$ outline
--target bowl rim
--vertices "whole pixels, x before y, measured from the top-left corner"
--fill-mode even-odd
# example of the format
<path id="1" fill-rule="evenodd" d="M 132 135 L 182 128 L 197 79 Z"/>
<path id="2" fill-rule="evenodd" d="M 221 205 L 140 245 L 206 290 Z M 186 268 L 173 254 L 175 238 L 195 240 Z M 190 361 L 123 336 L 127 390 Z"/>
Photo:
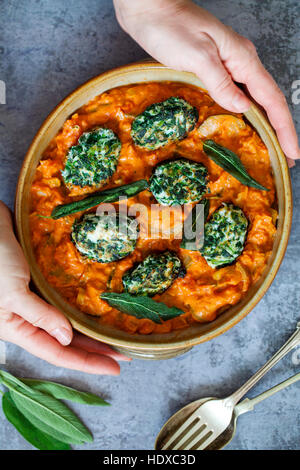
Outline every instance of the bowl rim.
<path id="1" fill-rule="evenodd" d="M 94 330 L 90 327 L 83 324 L 67 312 L 61 311 L 70 321 L 74 329 L 87 336 L 114 346 L 146 351 L 165 351 L 173 349 L 188 348 L 210 340 L 224 333 L 243 319 L 255 307 L 265 294 L 275 277 L 283 259 L 288 243 L 292 220 L 292 190 L 289 170 L 286 158 L 281 148 L 276 135 L 263 110 L 252 101 L 251 111 L 267 130 L 273 146 L 276 151 L 279 161 L 285 193 L 285 215 L 282 234 L 278 244 L 278 248 L 268 272 L 262 283 L 246 305 L 238 312 L 215 328 L 189 339 L 159 341 L 151 342 L 151 335 L 128 334 L 128 339 L 116 338 Z M 84 89 L 98 83 L 99 79 L 103 80 L 116 73 L 124 73 L 143 68 L 167 69 L 186 76 L 195 76 L 189 72 L 178 72 L 152 59 L 147 59 L 113 68 L 93 77 L 76 88 L 56 105 L 44 120 L 35 135 L 25 155 L 20 171 L 17 183 L 14 208 L 14 218 L 17 237 L 26 256 L 27 249 L 22 226 L 22 218 L 21 203 L 25 172 L 41 136 L 54 121 L 61 108 L 69 103 Z M 55 305 L 50 297 L 39 281 L 34 275 L 30 266 L 32 281 L 43 298 L 53 305 Z M 147 339 L 135 342 L 136 337 Z M 213 325 L 214 321 L 209 323 Z"/>

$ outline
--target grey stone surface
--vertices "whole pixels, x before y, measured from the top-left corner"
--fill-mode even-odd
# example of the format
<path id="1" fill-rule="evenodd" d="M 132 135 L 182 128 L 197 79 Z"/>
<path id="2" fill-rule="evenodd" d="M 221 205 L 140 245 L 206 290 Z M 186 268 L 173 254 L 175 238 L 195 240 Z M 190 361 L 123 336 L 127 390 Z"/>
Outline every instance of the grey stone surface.
<path id="1" fill-rule="evenodd" d="M 299 318 L 299 270 L 300 248 L 298 243 L 300 224 L 300 165 L 291 171 L 294 193 L 294 216 L 292 232 L 286 255 L 275 281 L 263 299 L 249 316 L 227 333 L 205 344 L 200 345 L 184 356 L 161 362 L 134 361 L 123 365 L 121 376 L 117 378 L 87 375 L 57 368 L 42 361 L 13 345 L 7 345 L 7 368 L 15 374 L 51 379 L 98 393 L 109 399 L 113 407 L 102 409 L 79 406 L 72 406 L 95 435 L 95 442 L 84 449 L 152 449 L 156 435 L 164 421 L 183 405 L 202 396 L 223 396 L 235 390 L 287 339 Z M 0 4 L 0 79 L 7 83 L 7 105 L 0 105 L 0 147 L 1 151 L 0 197 L 12 207 L 17 179 L 25 152 L 42 121 L 57 103 L 78 85 L 107 69 L 144 58 L 144 51 L 120 29 L 116 21 L 111 0 L 25 0 L 4 0 Z M 299 131 L 300 121 L 300 107 L 291 103 L 291 83 L 300 78 L 299 63 L 299 2 L 295 0 L 231 0 L 198 1 L 223 21 L 254 41 L 263 61 L 285 92 Z M 300 449 L 300 383 L 295 385 L 257 406 L 255 411 L 240 418 L 237 435 L 227 449 Z M 248 396 L 252 396 L 300 370 L 289 355 L 273 369 Z M 25 442 L 5 419 L 0 410 L 0 449 L 31 449 L 30 445 Z"/>

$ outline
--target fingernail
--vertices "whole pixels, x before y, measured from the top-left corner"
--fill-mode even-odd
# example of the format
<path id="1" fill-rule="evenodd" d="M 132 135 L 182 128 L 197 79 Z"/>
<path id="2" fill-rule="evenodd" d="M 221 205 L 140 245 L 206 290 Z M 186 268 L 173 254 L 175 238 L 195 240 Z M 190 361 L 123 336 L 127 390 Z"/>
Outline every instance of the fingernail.
<path id="1" fill-rule="evenodd" d="M 70 343 L 72 339 L 71 333 L 66 329 L 62 327 L 63 328 L 57 328 L 52 331 L 51 334 L 54 337 L 64 346 L 70 344 Z"/>
<path id="2" fill-rule="evenodd" d="M 133 359 L 120 353 L 113 353 L 115 354 L 111 354 L 110 356 L 115 359 L 119 361 L 130 361 Z"/>
<path id="3" fill-rule="evenodd" d="M 118 359 L 121 361 L 129 362 L 132 361 L 132 358 L 126 356 L 122 356 L 122 357 Z"/>
<path id="4" fill-rule="evenodd" d="M 295 161 L 299 160 L 300 158 L 300 150 L 297 154 L 297 152 L 286 152 L 287 155 L 289 155 L 289 158 Z"/>
<path id="5" fill-rule="evenodd" d="M 114 355 L 109 356 L 111 357 L 117 361 L 127 362 L 131 362 L 133 360 L 130 358 L 126 357 L 122 357 Z"/>
<path id="6" fill-rule="evenodd" d="M 247 98 L 241 93 L 237 93 L 239 94 L 236 94 L 232 102 L 232 106 L 236 109 L 236 111 L 241 113 L 244 112 L 245 112 L 250 108 L 251 104 Z"/>
<path id="7" fill-rule="evenodd" d="M 288 163 L 288 167 L 290 168 L 293 168 L 295 165 L 295 161 L 289 158 L 287 159 Z"/>

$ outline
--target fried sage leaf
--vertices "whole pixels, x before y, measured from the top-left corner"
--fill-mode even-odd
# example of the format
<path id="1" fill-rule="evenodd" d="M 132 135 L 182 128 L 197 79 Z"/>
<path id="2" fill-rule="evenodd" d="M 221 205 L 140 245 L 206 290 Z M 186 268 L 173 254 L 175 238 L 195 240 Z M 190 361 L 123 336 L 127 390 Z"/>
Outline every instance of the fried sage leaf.
<path id="1" fill-rule="evenodd" d="M 121 216 L 118 214 L 105 214 L 99 215 L 90 213 L 84 215 L 82 219 L 77 221 L 73 224 L 71 236 L 73 242 L 79 252 L 91 260 L 103 263 L 109 263 L 123 258 L 130 254 L 135 248 L 138 236 L 138 228 L 134 219 L 125 215 Z"/>
<path id="2" fill-rule="evenodd" d="M 246 169 L 239 158 L 235 153 L 228 149 L 218 144 L 212 140 L 206 140 L 203 144 L 203 149 L 206 154 L 218 165 L 234 177 L 243 184 L 261 190 L 270 191 L 266 188 L 259 183 L 248 174 Z"/>
<path id="3" fill-rule="evenodd" d="M 115 202 L 121 197 L 125 197 L 129 198 L 134 196 L 148 188 L 148 182 L 145 180 L 139 180 L 132 183 L 114 188 L 109 189 L 98 193 L 96 193 L 81 200 L 73 202 L 67 204 L 59 205 L 52 210 L 51 218 L 56 219 L 67 216 L 71 214 L 86 210 L 96 206 L 102 203 Z"/>
<path id="4" fill-rule="evenodd" d="M 7 419 L 27 441 L 35 447 L 40 450 L 67 450 L 71 449 L 70 445 L 60 441 L 53 437 L 44 433 L 34 426 L 19 410 L 16 406 L 11 397 L 10 392 L 6 392 L 3 396 L 2 401 L 2 406 L 4 414 Z"/>
<path id="5" fill-rule="evenodd" d="M 193 130 L 198 119 L 198 113 L 197 109 L 183 99 L 176 97 L 172 97 L 162 102 L 156 103 L 151 105 L 141 114 L 136 117 L 132 124 L 131 135 L 134 141 L 135 145 L 151 150 L 159 148 L 167 144 L 184 138 L 189 132 Z"/>
<path id="6" fill-rule="evenodd" d="M 191 228 L 191 232 L 195 235 L 191 238 L 187 238 L 185 234 L 185 230 L 183 230 L 183 237 L 181 242 L 180 247 L 184 249 L 188 249 L 192 251 L 197 251 L 201 247 L 199 246 L 201 241 L 199 237 L 199 234 L 195 233 L 198 225 L 200 224 L 199 218 L 203 217 L 203 222 L 205 222 L 208 216 L 209 212 L 210 202 L 208 198 L 204 198 L 201 203 L 195 205 L 184 223 L 184 228 L 186 225 Z M 199 205 L 203 205 L 203 212 L 198 210 L 199 209 Z"/>
<path id="7" fill-rule="evenodd" d="M 220 208 L 215 211 L 205 225 L 204 232 L 204 245 L 199 251 L 207 261 L 208 265 L 214 268 L 220 266 L 224 266 L 230 264 L 242 253 L 247 233 L 248 222 L 242 210 L 237 206 L 224 204 Z"/>
<path id="8" fill-rule="evenodd" d="M 174 280 L 183 273 L 183 267 L 180 259 L 176 255 L 176 254 L 169 251 L 166 251 L 162 253 L 156 253 L 148 255 L 144 260 L 132 269 L 125 273 L 122 279 L 125 292 L 135 295 L 147 295 L 152 296 L 163 292 L 170 287 Z"/>
<path id="9" fill-rule="evenodd" d="M 67 386 L 57 383 L 53 382 L 34 379 L 29 379 L 21 378 L 22 382 L 29 386 L 34 390 L 50 395 L 58 399 L 68 400 L 69 401 L 82 404 L 103 406 L 103 405 L 107 406 L 110 404 L 98 396 L 91 393 L 79 391 Z"/>
<path id="10" fill-rule="evenodd" d="M 112 307 L 117 309 L 126 314 L 134 316 L 139 319 L 149 319 L 156 323 L 160 324 L 164 321 L 174 318 L 184 313 L 183 311 L 175 307 L 168 307 L 163 303 L 154 301 L 154 300 L 146 296 L 136 296 L 125 293 L 104 292 L 100 295 L 101 299 L 107 301 Z"/>
<path id="11" fill-rule="evenodd" d="M 150 179 L 150 189 L 156 199 L 160 204 L 169 206 L 174 205 L 181 205 L 199 201 L 207 191 L 208 175 L 207 169 L 202 164 L 185 159 L 178 159 L 176 160 L 166 161 L 156 167 Z"/>
<path id="12" fill-rule="evenodd" d="M 71 147 L 67 155 L 65 167 L 62 172 L 62 176 L 67 186 L 72 187 L 73 185 L 82 187 L 87 186 L 93 186 L 100 187 L 104 185 L 114 173 L 117 167 L 119 155 L 121 150 L 121 144 L 118 138 L 111 129 L 99 127 L 88 132 L 83 133 L 79 139 L 77 145 Z"/>

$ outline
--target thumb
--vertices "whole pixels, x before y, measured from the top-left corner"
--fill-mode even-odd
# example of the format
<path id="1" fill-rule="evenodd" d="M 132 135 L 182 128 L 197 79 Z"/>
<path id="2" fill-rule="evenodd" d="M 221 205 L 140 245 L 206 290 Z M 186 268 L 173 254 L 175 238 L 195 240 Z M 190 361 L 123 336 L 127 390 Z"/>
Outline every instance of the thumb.
<path id="1" fill-rule="evenodd" d="M 47 303 L 29 290 L 18 292 L 13 301 L 13 311 L 31 324 L 44 330 L 56 339 L 63 345 L 68 345 L 72 341 L 73 335 L 72 327 L 67 318 L 54 307 Z"/>
<path id="2" fill-rule="evenodd" d="M 192 72 L 196 74 L 204 84 L 211 97 L 221 106 L 229 111 L 241 113 L 249 109 L 251 104 L 249 100 L 245 95 L 234 83 L 230 75 L 222 62 L 218 53 L 216 45 L 212 42 L 206 42 L 198 49 L 198 53 L 195 58 Z"/>

